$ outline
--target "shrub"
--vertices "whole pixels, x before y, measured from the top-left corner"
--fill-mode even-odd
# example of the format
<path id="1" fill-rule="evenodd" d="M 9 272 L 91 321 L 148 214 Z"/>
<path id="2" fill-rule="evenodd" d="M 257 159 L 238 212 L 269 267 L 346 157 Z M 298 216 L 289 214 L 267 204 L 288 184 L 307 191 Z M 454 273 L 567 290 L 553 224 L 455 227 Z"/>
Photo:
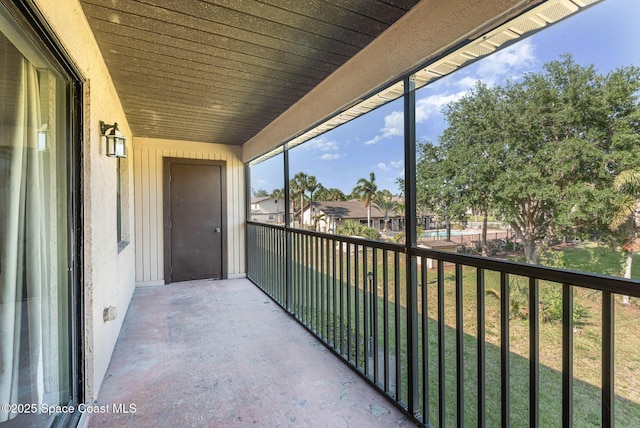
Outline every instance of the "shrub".
<path id="1" fill-rule="evenodd" d="M 375 229 L 359 223 L 352 220 L 346 220 L 344 224 L 337 228 L 336 233 L 340 235 L 347 236 L 360 236 L 372 240 L 377 240 L 381 237 L 379 231 Z"/>

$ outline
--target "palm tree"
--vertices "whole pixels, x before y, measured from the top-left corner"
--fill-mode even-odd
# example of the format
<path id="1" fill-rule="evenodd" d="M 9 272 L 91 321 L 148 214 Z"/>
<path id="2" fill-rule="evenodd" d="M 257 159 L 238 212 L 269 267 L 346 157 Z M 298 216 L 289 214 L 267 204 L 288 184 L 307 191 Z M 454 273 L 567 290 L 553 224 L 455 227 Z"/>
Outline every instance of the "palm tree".
<path id="1" fill-rule="evenodd" d="M 390 197 L 380 194 L 374 199 L 374 205 L 380 210 L 383 215 L 384 229 L 385 233 L 388 229 L 387 226 L 389 219 L 390 215 L 396 211 L 398 207 L 398 202 L 394 201 Z"/>
<path id="2" fill-rule="evenodd" d="M 371 228 L 371 206 L 372 200 L 375 195 L 377 190 L 377 186 L 375 184 L 375 175 L 371 171 L 369 180 L 362 178 L 358 180 L 354 189 L 352 193 L 357 195 L 359 199 L 363 201 L 366 209 L 367 207 L 367 225 Z"/>
<path id="3" fill-rule="evenodd" d="M 318 232 L 318 228 L 319 222 L 327 222 L 327 215 L 324 213 L 320 213 L 313 215 L 312 220 L 313 220 L 314 230 Z"/>
<path id="4" fill-rule="evenodd" d="M 291 200 L 294 212 L 295 212 L 295 200 L 299 195 L 300 199 L 300 227 L 303 227 L 303 218 L 304 198 L 307 186 L 307 174 L 301 172 L 296 174 L 290 182 L 290 186 Z"/>
<path id="5" fill-rule="evenodd" d="M 280 217 L 279 200 L 284 200 L 284 188 L 280 188 L 278 189 L 274 189 L 269 197 L 274 198 L 276 207 L 276 223 L 280 223 Z"/>
<path id="6" fill-rule="evenodd" d="M 317 191 L 316 196 L 317 200 L 328 201 L 345 201 L 346 197 L 343 192 L 339 189 L 335 188 L 326 188 L 322 187 L 321 189 Z"/>
<path id="7" fill-rule="evenodd" d="M 336 233 L 345 236 L 359 236 L 362 231 L 362 225 L 353 220 L 349 219 L 344 222 L 336 231 Z"/>
<path id="8" fill-rule="evenodd" d="M 614 213 L 609 226 L 612 231 L 616 231 L 621 227 L 626 224 L 628 228 L 628 234 L 622 248 L 626 255 L 624 271 L 624 278 L 631 278 L 631 273 L 634 250 L 640 245 L 638 233 L 638 224 L 640 201 L 640 171 L 636 170 L 624 170 L 614 180 L 614 188 L 621 193 L 622 198 L 614 209 Z M 630 304 L 629 296 L 623 296 L 623 304 Z"/>
<path id="9" fill-rule="evenodd" d="M 310 193 L 310 198 L 309 203 L 311 208 L 313 205 L 313 198 L 314 192 L 321 190 L 323 187 L 317 180 L 315 176 L 308 176 L 306 186 L 306 191 L 307 189 Z"/>
<path id="10" fill-rule="evenodd" d="M 298 172 L 294 177 L 289 187 L 295 189 L 295 195 L 300 197 L 300 226 L 304 227 L 304 219 L 303 215 L 304 211 L 304 199 L 307 191 L 310 191 L 310 206 L 313 204 L 313 193 L 323 188 L 322 185 L 317 182 L 316 176 L 310 176 L 302 172 Z"/>

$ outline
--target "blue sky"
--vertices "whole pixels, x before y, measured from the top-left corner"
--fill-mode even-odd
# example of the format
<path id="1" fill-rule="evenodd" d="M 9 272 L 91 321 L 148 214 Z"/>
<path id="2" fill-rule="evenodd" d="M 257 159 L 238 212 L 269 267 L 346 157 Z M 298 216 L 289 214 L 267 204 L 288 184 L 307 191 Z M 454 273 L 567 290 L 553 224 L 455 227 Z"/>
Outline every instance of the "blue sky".
<path id="1" fill-rule="evenodd" d="M 600 73 L 604 74 L 617 68 L 632 65 L 640 67 L 640 0 L 605 0 L 605 1 L 482 60 L 464 68 L 416 92 L 416 117 L 418 141 L 429 140 L 435 142 L 446 126 L 441 110 L 446 104 L 461 98 L 479 79 L 490 85 L 499 85 L 508 79 L 517 81 L 524 73 L 540 71 L 545 63 L 557 59 L 564 53 L 570 53 L 579 64 L 586 65 L 593 64 Z M 389 189 L 393 194 L 400 192 L 395 180 L 404 175 L 403 146 L 403 103 L 399 99 L 289 151 L 291 176 L 301 171 L 314 176 L 326 187 L 337 187 L 347 194 L 351 191 L 360 177 L 369 177 L 369 172 L 375 172 L 378 189 Z M 283 186 L 281 155 L 251 169 L 251 185 L 254 190 L 261 189 L 269 191 Z"/>

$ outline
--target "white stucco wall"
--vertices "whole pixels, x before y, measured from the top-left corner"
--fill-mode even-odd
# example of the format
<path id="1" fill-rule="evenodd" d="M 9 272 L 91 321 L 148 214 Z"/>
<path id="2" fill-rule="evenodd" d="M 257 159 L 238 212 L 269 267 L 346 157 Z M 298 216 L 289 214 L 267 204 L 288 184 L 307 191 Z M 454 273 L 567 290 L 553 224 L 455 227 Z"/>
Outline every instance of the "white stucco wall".
<path id="1" fill-rule="evenodd" d="M 37 6 L 85 79 L 84 100 L 83 183 L 84 285 L 84 329 L 86 401 L 95 399 L 105 374 L 127 309 L 135 286 L 135 266 L 133 226 L 133 156 L 131 132 L 122 107 L 92 32 L 77 0 L 34 0 Z M 121 131 L 127 139 L 128 152 L 124 207 L 126 211 L 123 220 L 131 244 L 118 253 L 116 225 L 116 159 L 105 157 L 99 126 L 101 120 L 109 123 L 118 122 Z M 103 322 L 103 309 L 114 305 L 118 310 L 117 319 L 107 322 Z"/>
<path id="2" fill-rule="evenodd" d="M 217 160 L 226 162 L 227 227 L 225 233 L 227 233 L 227 274 L 229 278 L 246 277 L 245 262 L 245 243 L 244 224 L 246 219 L 245 202 L 244 167 L 240 159 L 241 155 L 240 147 L 206 143 L 145 138 L 134 138 L 135 212 L 136 254 L 136 285 L 164 285 L 163 186 L 163 158 L 169 157 L 176 158 Z"/>

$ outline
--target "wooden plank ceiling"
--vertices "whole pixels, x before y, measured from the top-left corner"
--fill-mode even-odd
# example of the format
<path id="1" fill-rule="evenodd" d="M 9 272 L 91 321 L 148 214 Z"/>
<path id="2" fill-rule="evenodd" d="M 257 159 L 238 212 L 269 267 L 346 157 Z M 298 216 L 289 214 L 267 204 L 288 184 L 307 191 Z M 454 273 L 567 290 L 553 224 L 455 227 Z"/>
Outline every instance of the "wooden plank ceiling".
<path id="1" fill-rule="evenodd" d="M 117 90 L 134 136 L 241 145 L 273 120 L 405 14 L 418 0 L 81 0 L 82 7 L 93 30 Z"/>

